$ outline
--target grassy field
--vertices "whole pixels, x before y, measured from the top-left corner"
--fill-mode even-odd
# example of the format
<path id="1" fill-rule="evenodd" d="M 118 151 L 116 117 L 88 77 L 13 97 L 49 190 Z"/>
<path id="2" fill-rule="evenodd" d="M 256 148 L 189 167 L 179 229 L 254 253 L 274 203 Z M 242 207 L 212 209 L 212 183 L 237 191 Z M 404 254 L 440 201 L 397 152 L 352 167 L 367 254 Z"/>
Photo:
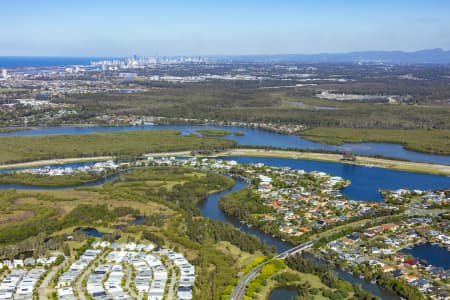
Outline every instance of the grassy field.
<path id="1" fill-rule="evenodd" d="M 310 284 L 311 288 L 320 289 L 329 289 L 323 284 L 318 276 L 308 273 L 303 273 L 295 271 L 289 268 L 285 268 L 287 269 L 282 271 L 278 274 L 286 273 L 299 278 L 299 280 L 289 282 L 289 285 L 293 286 L 305 284 Z M 268 299 L 270 293 L 273 289 L 277 287 L 277 282 L 272 278 L 267 281 L 267 285 L 262 288 L 258 295 L 258 299 Z M 313 300 L 325 300 L 330 298 L 324 297 L 321 293 L 317 293 L 319 294 L 313 295 Z"/>
<path id="2" fill-rule="evenodd" d="M 39 136 L 16 136 L 0 137 L 0 163 L 10 163 L 49 159 L 80 157 L 135 155 L 140 155 L 144 153 L 153 152 L 188 150 L 207 150 L 222 149 L 235 146 L 235 142 L 223 139 L 206 138 L 197 136 L 181 136 L 178 131 L 135 131 L 131 132 L 100 133 L 81 135 L 61 135 Z"/>
<path id="3" fill-rule="evenodd" d="M 141 215 L 149 216 L 162 211 L 167 219 L 172 217 L 176 211 L 181 211 L 183 207 L 191 207 L 206 196 L 210 190 L 218 190 L 223 184 L 226 189 L 232 184 L 232 180 L 226 177 L 216 176 L 207 176 L 203 173 L 194 172 L 188 169 L 166 168 L 143 168 L 124 175 L 118 180 L 98 187 L 63 190 L 46 190 L 26 191 L 0 190 L 0 230 L 5 236 L 4 243 L 11 239 L 17 240 L 7 232 L 19 224 L 26 226 L 29 222 L 41 220 L 41 216 L 46 216 L 48 212 L 55 212 L 55 220 L 62 224 L 65 217 L 81 205 L 87 205 L 98 206 L 105 205 L 110 209 L 125 206 L 134 209 L 139 210 Z M 106 219 L 102 221 L 101 217 L 79 225 L 88 226 L 102 225 L 106 226 L 114 224 L 115 220 Z M 48 232 L 62 225 L 59 225 Z"/>
<path id="4" fill-rule="evenodd" d="M 303 132 L 301 136 L 306 139 L 316 142 L 339 145 L 345 143 L 377 142 L 388 143 L 396 143 L 401 144 L 408 149 L 421 152 L 450 155 L 450 130 L 395 130 L 373 129 L 329 128 L 322 127 L 311 129 Z"/>
<path id="5" fill-rule="evenodd" d="M 197 278 L 194 293 L 196 299 L 218 299 L 221 292 L 236 275 L 239 269 L 254 258 L 262 253 L 258 251 L 247 252 L 240 249 L 236 244 L 225 240 L 219 241 L 209 238 L 205 232 L 199 232 L 206 239 L 202 242 L 194 241 L 186 231 L 186 218 L 193 215 L 187 210 L 197 208 L 197 203 L 213 191 L 227 189 L 234 181 L 224 176 L 203 173 L 184 168 L 166 168 L 150 167 L 135 170 L 123 176 L 118 180 L 99 187 L 64 190 L 46 190 L 26 191 L 0 190 L 0 256 L 10 252 L 10 243 L 22 243 L 16 249 L 25 250 L 46 239 L 41 237 L 60 240 L 69 235 L 79 236 L 73 232 L 78 227 L 93 227 L 102 232 L 117 234 L 116 224 L 129 224 L 120 231 L 120 242 L 134 241 L 139 242 L 149 242 L 144 232 L 151 232 L 151 236 L 157 237 L 159 241 L 149 239 L 163 246 L 169 247 L 185 255 L 196 267 Z M 145 215 L 144 223 L 137 225 L 129 222 L 132 218 L 127 212 Z M 237 230 L 224 227 L 225 235 Z M 75 245 L 82 245 L 78 240 Z M 195 219 L 203 219 L 198 215 Z"/>
<path id="6" fill-rule="evenodd" d="M 221 241 L 216 244 L 216 248 L 227 256 L 234 257 L 236 258 L 237 267 L 240 269 L 245 266 L 249 264 L 257 257 L 259 257 L 263 255 L 260 251 L 254 252 L 256 253 L 251 254 L 247 252 L 243 251 L 234 245 L 229 242 L 223 241 Z"/>

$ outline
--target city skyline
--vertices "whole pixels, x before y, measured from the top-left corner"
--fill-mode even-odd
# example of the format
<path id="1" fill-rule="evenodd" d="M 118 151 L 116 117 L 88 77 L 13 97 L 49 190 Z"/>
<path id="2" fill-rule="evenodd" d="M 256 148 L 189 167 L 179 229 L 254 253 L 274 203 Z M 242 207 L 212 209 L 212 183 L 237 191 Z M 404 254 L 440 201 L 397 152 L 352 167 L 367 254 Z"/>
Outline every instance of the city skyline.
<path id="1" fill-rule="evenodd" d="M 71 3 L 50 0 L 42 1 L 38 4 L 32 1 L 25 0 L 1 4 L 4 30 L 0 42 L 0 55 L 5 56 L 128 56 L 135 53 L 143 56 L 214 55 L 241 55 L 337 53 L 376 50 L 391 50 L 411 51 L 434 48 L 450 49 L 450 3 L 442 0 L 426 1 L 415 0 L 409 1 L 400 0 L 395 2 L 383 0 L 375 3 L 363 3 L 359 1 L 277 1 L 231 1 L 216 3 L 205 1 L 168 1 L 164 2 L 135 0 L 125 3 L 117 1 L 79 1 Z"/>

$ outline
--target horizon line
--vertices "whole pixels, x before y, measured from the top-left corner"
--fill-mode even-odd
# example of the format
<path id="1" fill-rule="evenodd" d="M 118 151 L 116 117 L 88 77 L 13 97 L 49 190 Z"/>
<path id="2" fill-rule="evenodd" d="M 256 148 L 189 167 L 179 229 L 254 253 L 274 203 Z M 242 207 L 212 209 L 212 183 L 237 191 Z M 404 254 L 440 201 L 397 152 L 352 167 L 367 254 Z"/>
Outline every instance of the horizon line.
<path id="1" fill-rule="evenodd" d="M 402 53 L 409 54 L 425 51 L 441 50 L 441 52 L 450 52 L 450 50 L 439 47 L 435 48 L 425 48 L 411 51 L 401 50 L 371 50 L 351 51 L 329 52 L 301 53 L 302 52 L 292 53 L 277 53 L 259 54 L 255 53 L 251 54 L 184 54 L 162 55 L 143 55 L 139 54 L 119 55 L 91 55 L 93 56 L 85 55 L 0 55 L 0 57 L 6 57 L 23 58 L 30 57 L 37 58 L 52 58 L 56 57 L 65 58 L 127 58 L 131 57 L 135 55 L 141 58 L 144 57 L 210 57 L 231 57 L 254 56 L 278 56 L 301 55 L 309 56 L 318 55 L 329 55 L 350 54 L 357 53 L 380 52 L 398 52 Z"/>

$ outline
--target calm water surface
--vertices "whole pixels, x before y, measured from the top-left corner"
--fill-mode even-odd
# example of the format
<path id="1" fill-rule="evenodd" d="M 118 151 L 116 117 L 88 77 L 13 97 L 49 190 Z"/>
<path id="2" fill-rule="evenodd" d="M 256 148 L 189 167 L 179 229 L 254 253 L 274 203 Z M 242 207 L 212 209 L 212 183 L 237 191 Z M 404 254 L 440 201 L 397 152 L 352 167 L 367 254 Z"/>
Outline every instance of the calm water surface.
<path id="1" fill-rule="evenodd" d="M 261 231 L 254 228 L 251 228 L 241 223 L 237 220 L 233 218 L 225 216 L 222 211 L 218 208 L 217 201 L 222 197 L 229 193 L 236 191 L 248 185 L 249 184 L 239 179 L 235 179 L 236 183 L 230 190 L 224 191 L 210 195 L 200 206 L 201 211 L 203 216 L 217 220 L 230 223 L 236 228 L 244 232 L 255 235 L 267 244 L 276 248 L 278 253 L 281 253 L 293 247 L 289 244 Z M 337 268 L 332 269 L 338 274 L 338 276 L 352 283 L 359 284 L 365 290 L 369 291 L 383 299 L 390 300 L 398 300 L 399 298 L 394 294 L 379 288 L 376 284 L 372 284 L 366 280 L 355 277 Z M 289 300 L 293 294 L 289 293 L 284 289 L 276 290 L 274 297 L 276 294 L 278 298 L 271 298 L 269 299 Z M 282 297 L 284 294 L 287 298 Z M 311 259 L 315 259 L 313 256 Z"/>
<path id="2" fill-rule="evenodd" d="M 413 189 L 432 190 L 450 187 L 450 177 L 444 176 L 425 174 L 407 172 L 385 169 L 381 168 L 360 166 L 340 163 L 294 159 L 276 158 L 250 157 L 221 157 L 221 159 L 228 160 L 234 160 L 242 164 L 255 163 L 260 162 L 270 166 L 285 167 L 290 167 L 296 169 L 302 169 L 306 171 L 320 171 L 347 179 L 351 181 L 351 185 L 343 189 L 343 193 L 351 200 L 381 201 L 382 199 L 379 189 L 393 189 L 406 188 Z"/>
<path id="3" fill-rule="evenodd" d="M 30 67 L 44 67 L 57 66 L 80 65 L 87 65 L 96 60 L 103 59 L 96 57 L 49 57 L 41 56 L 43 57 L 23 56 L 0 56 L 0 67 L 5 68 Z"/>
<path id="4" fill-rule="evenodd" d="M 235 179 L 235 185 L 231 189 L 210 195 L 205 201 L 200 204 L 200 208 L 203 215 L 209 218 L 220 221 L 226 222 L 232 224 L 236 228 L 244 232 L 251 234 L 256 235 L 263 241 L 267 244 L 275 247 L 279 253 L 283 252 L 291 248 L 292 246 L 282 241 L 267 234 L 264 234 L 260 231 L 254 228 L 246 226 L 245 224 L 240 223 L 237 219 L 227 216 L 219 209 L 218 204 L 218 200 L 224 196 L 228 194 L 239 190 L 249 185 L 248 183 L 240 179 Z"/>
<path id="5" fill-rule="evenodd" d="M 270 294 L 268 299 L 271 300 L 290 300 L 295 299 L 295 297 L 299 295 L 299 293 L 296 289 L 284 288 L 277 288 L 273 290 L 272 290 Z"/>
<path id="6" fill-rule="evenodd" d="M 401 145 L 397 144 L 375 143 L 366 143 L 344 144 L 340 146 L 328 145 L 309 141 L 294 135 L 285 135 L 266 131 L 258 129 L 235 127 L 236 126 L 216 126 L 210 125 L 206 126 L 196 125 L 158 125 L 152 126 L 147 126 L 100 127 L 60 127 L 40 128 L 29 130 L 5 133 L 1 133 L 0 136 L 29 136 L 44 135 L 67 134 L 85 134 L 99 132 L 114 132 L 144 130 L 179 130 L 183 135 L 194 133 L 200 129 L 210 129 L 229 130 L 230 132 L 239 131 L 244 133 L 244 136 L 236 136 L 232 134 L 220 138 L 234 139 L 239 145 L 258 146 L 267 146 L 281 148 L 287 148 L 309 150 L 340 151 L 363 155 L 375 155 L 415 161 L 450 165 L 450 156 L 420 153 L 404 149 Z"/>
<path id="7" fill-rule="evenodd" d="M 410 249 L 403 250 L 404 253 L 410 254 L 420 260 L 425 260 L 429 264 L 437 267 L 441 267 L 446 269 L 450 269 L 450 251 L 445 248 L 437 245 L 426 243 L 417 245 Z"/>
<path id="8" fill-rule="evenodd" d="M 85 234 L 85 235 L 95 237 L 102 237 L 106 234 L 103 232 L 98 231 L 96 228 L 84 228 L 80 230 Z"/>
<path id="9" fill-rule="evenodd" d="M 303 160 L 276 158 L 248 157 L 221 157 L 225 160 L 235 160 L 241 163 L 252 163 L 261 162 L 267 165 L 276 166 L 283 166 L 310 171 L 316 170 L 350 179 L 353 183 L 343 191 L 349 198 L 359 200 L 373 200 L 380 201 L 381 197 L 378 192 L 378 188 L 388 188 L 393 189 L 402 188 L 436 189 L 450 186 L 450 177 L 442 176 L 404 172 L 378 168 L 371 168 L 338 163 Z M 267 244 L 275 247 L 280 254 L 292 246 L 254 228 L 249 227 L 235 219 L 225 216 L 218 207 L 217 203 L 220 198 L 227 194 L 238 190 L 248 185 L 244 180 L 236 179 L 236 184 L 229 190 L 210 195 L 200 206 L 201 211 L 204 216 L 213 219 L 230 223 L 236 228 L 244 232 L 256 235 Z M 374 284 L 353 276 L 339 269 L 335 269 L 339 276 L 353 283 L 358 283 L 365 289 L 379 296 L 383 299 L 400 299 L 395 295 L 383 290 Z M 415 255 L 420 258 L 426 259 L 429 263 L 434 264 L 430 258 L 436 257 L 439 261 L 443 259 L 434 252 L 443 249 L 425 248 L 418 251 Z M 279 297 L 286 292 L 286 297 L 290 297 L 290 294 L 283 290 L 276 290 L 273 297 Z M 50 189 L 46 188 L 23 186 L 17 186 L 17 188 L 38 189 Z M 107 178 L 102 182 L 91 183 L 88 185 L 98 185 L 115 178 Z M 440 253 L 445 257 L 444 262 L 448 268 L 448 253 Z M 81 166 L 79 164 L 56 165 L 60 167 L 69 166 Z M 0 189 L 11 187 L 10 185 L 0 185 Z M 270 298 L 274 299 L 287 300 L 290 298 Z M 92 164 L 93 162 L 81 164 Z"/>

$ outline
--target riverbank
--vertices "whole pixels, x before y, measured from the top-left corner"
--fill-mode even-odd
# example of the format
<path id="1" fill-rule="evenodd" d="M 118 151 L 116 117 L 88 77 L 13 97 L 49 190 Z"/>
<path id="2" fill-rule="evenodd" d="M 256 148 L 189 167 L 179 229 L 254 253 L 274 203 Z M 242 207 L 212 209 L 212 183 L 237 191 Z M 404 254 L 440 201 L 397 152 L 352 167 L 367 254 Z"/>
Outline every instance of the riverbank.
<path id="1" fill-rule="evenodd" d="M 25 131 L 30 130 L 30 128 L 16 127 L 1 127 L 0 129 L 0 133 L 7 133 L 21 131 Z"/>
<path id="2" fill-rule="evenodd" d="M 201 138 L 197 130 L 212 130 L 229 131 L 230 135 L 217 137 L 215 138 L 233 140 L 241 147 L 246 148 L 250 147 L 312 152 L 321 151 L 325 153 L 345 153 L 364 156 L 377 157 L 435 164 L 439 164 L 450 165 L 450 155 L 441 155 L 421 153 L 407 150 L 400 144 L 380 143 L 346 143 L 340 146 L 312 142 L 294 134 L 282 134 L 263 129 L 241 127 L 228 125 L 225 125 L 165 125 L 123 126 L 106 126 L 65 127 L 33 128 L 33 130 L 5 133 L 0 133 L 0 137 L 39 136 L 62 135 L 69 136 L 75 136 L 100 133 L 146 131 L 159 131 L 166 130 L 179 132 L 184 136 L 189 136 L 194 135 L 198 138 Z M 112 149 L 117 147 L 117 144 L 113 144 L 106 152 L 92 151 L 82 155 L 61 155 L 60 158 L 69 157 L 108 155 L 112 153 L 118 153 Z M 166 151 L 176 151 L 187 150 L 187 148 L 161 148 L 159 144 L 155 146 L 148 145 L 141 153 L 147 152 Z M 53 156 L 44 157 L 42 156 L 29 158 L 25 160 L 21 159 L 0 160 L 0 163 L 11 163 L 41 159 L 49 159 Z M 17 149 L 14 147 L 9 147 L 8 155 L 17 156 L 11 149 Z M 17 146 L 18 152 L 24 145 L 22 143 Z M 243 135 L 230 133 L 234 131 L 240 131 Z M 41 152 L 47 148 L 40 147 L 37 151 Z M 8 141 L 3 139 L 1 144 Z M 204 145 L 196 149 L 203 149 Z M 164 138 L 157 141 L 166 141 Z M 138 152 L 136 147 L 134 147 L 135 152 Z M 67 149 L 71 151 L 74 149 Z"/>
<path id="3" fill-rule="evenodd" d="M 53 165 L 62 165 L 72 163 L 76 163 L 105 161 L 114 159 L 114 156 L 96 156 L 94 157 L 80 157 L 76 158 L 54 159 L 42 160 L 27 162 L 10 164 L 6 164 L 0 165 L 0 170 L 5 169 L 15 169 L 36 167 L 40 166 Z M 191 156 L 191 151 L 180 151 L 176 152 L 170 152 L 152 153 L 148 153 L 143 156 L 149 157 L 160 156 L 158 157 L 175 156 L 182 156 L 184 157 Z"/>
<path id="4" fill-rule="evenodd" d="M 0 138 L 0 163 L 15 163 L 57 158 L 72 158 L 113 155 L 117 157 L 136 157 L 144 153 L 149 152 L 182 151 L 192 150 L 201 151 L 213 151 L 217 149 L 227 149 L 236 146 L 236 142 L 231 140 L 216 138 L 208 138 L 191 135 L 182 135 L 180 131 L 176 130 L 151 130 L 147 131 L 106 132 L 87 134 L 31 136 L 4 136 Z"/>
<path id="5" fill-rule="evenodd" d="M 16 169 L 36 167 L 40 166 L 53 165 L 60 165 L 72 163 L 93 162 L 110 160 L 114 157 L 110 156 L 95 156 L 97 157 L 75 158 L 56 159 L 40 160 L 36 161 L 19 163 L 9 164 L 0 165 L 0 170 L 5 169 Z"/>
<path id="6" fill-rule="evenodd" d="M 242 156 L 265 157 L 271 157 L 297 159 L 312 160 L 318 161 L 335 162 L 365 166 L 370 167 L 376 167 L 402 171 L 440 175 L 445 175 L 450 176 L 450 166 L 426 163 L 403 161 L 390 159 L 361 156 L 354 156 L 355 160 L 350 161 L 346 160 L 342 160 L 343 155 L 339 154 L 312 152 L 303 152 L 280 150 L 248 149 L 237 149 L 223 153 L 217 155 L 220 156 Z"/>
<path id="7" fill-rule="evenodd" d="M 345 143 L 361 143 L 368 142 L 401 144 L 406 149 L 418 152 L 442 155 L 450 155 L 450 146 L 449 142 L 450 134 L 450 130 L 438 129 L 431 130 L 417 129 L 403 130 L 383 129 L 339 128 L 332 128 L 318 127 L 301 132 L 300 136 L 305 139 L 316 142 L 334 145 L 341 145 Z"/>
<path id="8" fill-rule="evenodd" d="M 42 169 L 34 169 L 35 172 L 20 171 L 10 172 L 0 172 L 0 189 L 10 186 L 12 188 L 31 187 L 54 188 L 75 187 L 98 183 L 100 184 L 117 177 L 126 172 L 125 168 L 107 168 L 102 167 L 92 168 L 85 166 L 81 168 L 64 168 L 73 170 L 55 175 L 53 173 L 47 172 L 48 168 Z M 63 171 L 63 168 L 50 168 L 54 171 L 59 172 Z M 99 164 L 97 161 L 95 165 Z"/>
<path id="9" fill-rule="evenodd" d="M 249 149 L 241 148 L 217 153 L 214 155 L 208 155 L 208 157 L 231 156 L 275 157 L 280 158 L 299 159 L 317 161 L 334 162 L 357 165 L 372 167 L 376 167 L 395 170 L 438 175 L 450 176 L 450 166 L 443 165 L 404 161 L 363 156 L 355 156 L 355 161 L 350 161 L 342 160 L 342 154 L 337 154 L 314 152 L 302 152 L 281 150 Z M 81 162 L 102 161 L 113 159 L 113 156 L 97 156 L 95 157 L 56 159 L 42 160 L 29 162 L 10 164 L 6 164 L 0 165 L 0 169 L 26 168 L 47 165 L 54 165 Z M 162 157 L 166 156 L 185 157 L 192 157 L 191 151 L 178 151 L 176 152 L 148 153 L 143 156 L 150 157 Z"/>

